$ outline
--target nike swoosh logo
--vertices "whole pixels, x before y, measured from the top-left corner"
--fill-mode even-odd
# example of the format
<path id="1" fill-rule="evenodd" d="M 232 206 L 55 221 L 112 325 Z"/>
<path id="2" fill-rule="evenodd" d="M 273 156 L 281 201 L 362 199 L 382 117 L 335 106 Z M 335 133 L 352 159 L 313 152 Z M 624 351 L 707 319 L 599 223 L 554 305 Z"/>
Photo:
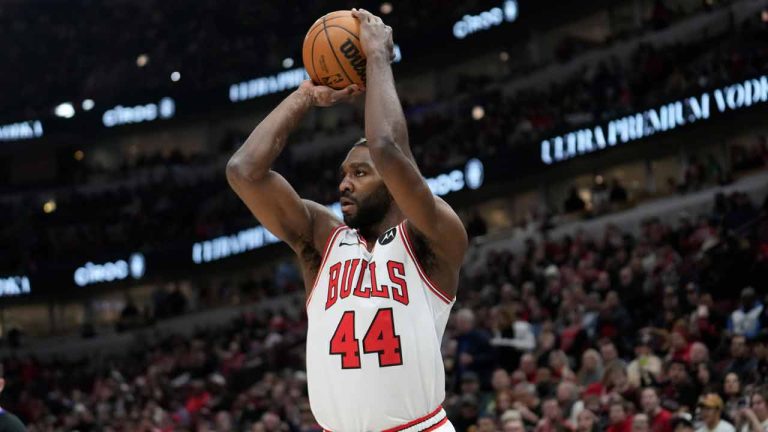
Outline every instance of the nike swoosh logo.
<path id="1" fill-rule="evenodd" d="M 355 246 L 359 244 L 360 243 L 350 243 L 340 242 L 339 246 Z"/>

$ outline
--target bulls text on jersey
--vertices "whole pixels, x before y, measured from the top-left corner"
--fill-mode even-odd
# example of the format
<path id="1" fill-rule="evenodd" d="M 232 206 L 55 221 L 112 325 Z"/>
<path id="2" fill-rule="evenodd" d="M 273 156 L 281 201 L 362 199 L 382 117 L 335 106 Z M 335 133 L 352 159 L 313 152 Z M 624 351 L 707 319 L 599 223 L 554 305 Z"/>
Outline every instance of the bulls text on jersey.
<path id="1" fill-rule="evenodd" d="M 325 307 L 326 311 L 340 300 L 347 299 L 350 295 L 362 298 L 390 298 L 404 305 L 408 305 L 409 301 L 407 280 L 404 263 L 391 260 L 387 261 L 385 269 L 377 269 L 377 263 L 357 258 L 335 263 L 328 268 L 329 278 L 327 297 Z M 377 283 L 376 271 L 385 271 L 390 281 L 390 285 Z"/>

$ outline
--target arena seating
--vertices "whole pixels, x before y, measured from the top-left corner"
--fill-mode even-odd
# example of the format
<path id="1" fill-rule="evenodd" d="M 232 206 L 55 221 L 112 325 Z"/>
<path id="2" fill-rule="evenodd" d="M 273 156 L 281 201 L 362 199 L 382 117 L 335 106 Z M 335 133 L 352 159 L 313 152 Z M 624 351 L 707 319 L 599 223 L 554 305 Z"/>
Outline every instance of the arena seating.
<path id="1" fill-rule="evenodd" d="M 533 431 L 556 427 L 575 430 L 579 413 L 586 407 L 598 414 L 596 430 L 626 427 L 635 412 L 646 412 L 662 425 L 668 425 L 671 411 L 695 410 L 699 394 L 724 387 L 726 419 L 744 424 L 738 401 L 768 377 L 768 315 L 762 289 L 768 281 L 768 195 L 761 206 L 741 191 L 715 196 L 709 191 L 711 211 L 671 223 L 663 212 L 624 232 L 611 222 L 610 215 L 594 221 L 603 228 L 528 241 L 522 251 L 499 249 L 475 256 L 482 271 L 467 271 L 460 285 L 460 296 L 451 318 L 443 346 L 449 392 L 444 406 L 458 430 L 471 430 L 489 422 L 500 427 L 520 417 Z M 283 430 L 316 431 L 306 397 L 303 354 L 306 325 L 299 296 L 296 301 L 289 301 L 243 311 L 227 326 L 208 325 L 192 332 L 182 324 L 152 337 L 137 338 L 129 349 L 78 360 L 53 352 L 12 356 L 4 361 L 8 406 L 30 423 L 30 430 Z M 654 388 L 659 401 L 640 396 L 644 388 Z M 617 403 L 624 407 L 624 416 L 608 415 Z M 556 401 L 557 410 L 540 411 L 549 400 Z"/>

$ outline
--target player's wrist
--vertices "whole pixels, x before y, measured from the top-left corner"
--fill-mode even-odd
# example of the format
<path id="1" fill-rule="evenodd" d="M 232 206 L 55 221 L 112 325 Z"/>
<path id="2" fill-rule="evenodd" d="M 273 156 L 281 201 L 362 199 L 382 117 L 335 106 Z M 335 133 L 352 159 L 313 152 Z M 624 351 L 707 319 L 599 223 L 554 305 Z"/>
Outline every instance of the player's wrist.
<path id="1" fill-rule="evenodd" d="M 293 92 L 293 96 L 300 102 L 305 109 L 308 109 L 316 105 L 314 96 L 311 89 L 303 86 L 297 89 Z"/>
<path id="2" fill-rule="evenodd" d="M 375 63 L 373 64 L 379 63 L 389 65 L 391 58 L 391 53 L 384 47 L 380 47 L 382 48 L 372 49 L 370 53 L 366 53 L 366 59 L 368 63 Z"/>

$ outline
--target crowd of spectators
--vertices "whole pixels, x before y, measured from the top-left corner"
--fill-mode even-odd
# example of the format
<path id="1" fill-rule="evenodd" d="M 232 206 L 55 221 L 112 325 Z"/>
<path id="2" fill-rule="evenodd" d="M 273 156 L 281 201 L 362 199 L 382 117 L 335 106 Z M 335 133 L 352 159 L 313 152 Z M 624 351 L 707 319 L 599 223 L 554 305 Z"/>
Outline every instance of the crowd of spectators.
<path id="1" fill-rule="evenodd" d="M 444 406 L 457 431 L 670 431 L 695 426 L 701 430 L 764 432 L 768 421 L 768 309 L 764 307 L 768 270 L 768 198 L 759 208 L 741 193 L 716 197 L 711 213 L 694 222 L 685 218 L 674 228 L 651 218 L 643 223 L 641 234 L 635 237 L 614 226 L 606 226 L 602 235 L 591 239 L 584 234 L 538 242 L 531 240 L 520 255 L 502 249 L 487 256 L 481 271 L 464 274 L 442 346 L 448 391 Z M 176 336 L 153 342 L 141 342 L 127 355 L 70 362 L 7 357 L 3 362 L 6 383 L 3 406 L 27 421 L 30 431 L 76 430 L 81 431 L 321 431 L 312 416 L 307 399 L 304 348 L 306 322 L 300 297 L 293 305 L 274 313 L 246 313 L 226 328 L 201 330 L 191 337 Z"/>
<path id="2" fill-rule="evenodd" d="M 462 291 L 462 308 L 455 313 L 454 327 L 448 333 L 446 365 L 457 392 L 448 398 L 458 430 L 496 431 L 551 430 L 671 431 L 675 421 L 714 422 L 724 419 L 744 431 L 764 431 L 768 414 L 763 403 L 768 366 L 765 297 L 768 223 L 765 219 L 768 201 L 763 204 L 762 214 L 743 194 L 716 197 L 712 214 L 694 221 L 684 217 L 674 229 L 655 220 L 647 220 L 636 238 L 608 225 L 601 239 L 582 235 L 530 244 L 520 256 L 503 251 L 489 255 L 487 266 L 467 279 L 467 285 L 478 288 Z M 692 416 L 675 418 L 683 412 Z M 754 419 L 763 426 L 752 426 Z"/>
<path id="3" fill-rule="evenodd" d="M 515 149 L 566 128 L 575 128 L 631 112 L 702 89 L 755 76 L 768 70 L 765 29 L 749 20 L 733 32 L 713 40 L 657 49 L 647 45 L 641 46 L 627 64 L 617 61 L 600 64 L 544 91 L 527 91 L 506 97 L 498 86 L 490 85 L 426 104 L 405 101 L 414 153 L 423 172 L 429 174 L 459 164 L 469 155 L 514 160 Z M 145 180 L 131 186 L 117 186 L 87 193 L 73 189 L 55 194 L 57 210 L 49 214 L 40 213 L 39 193 L 30 193 L 25 199 L 0 202 L 0 218 L 4 219 L 0 234 L 9 247 L 0 252 L 2 267 L 12 272 L 44 267 L 45 262 L 78 255 L 90 257 L 103 251 L 132 250 L 226 234 L 253 224 L 252 218 L 226 185 L 222 168 L 199 176 L 176 176 L 178 172 L 207 160 L 221 161 L 220 157 L 196 157 L 187 160 L 179 152 L 170 152 L 166 157 L 147 157 L 139 164 Z M 318 157 L 299 162 L 287 157 L 279 159 L 276 169 L 287 177 L 303 197 L 327 204 L 336 201 L 336 167 L 342 158 L 342 152 L 328 152 Z M 768 149 L 763 141 L 756 154 L 747 155 L 753 166 L 764 166 L 768 157 Z M 476 103 L 485 107 L 485 116 L 478 121 L 467 115 Z M 221 150 L 231 154 L 233 141 L 230 136 Z M 103 177 L 94 177 L 94 182 L 103 183 Z M 131 176 L 122 169 L 120 177 Z M 304 131 L 301 137 L 312 137 Z"/>
<path id="4" fill-rule="evenodd" d="M 609 225 L 601 239 L 582 235 L 530 244 L 522 255 L 501 250 L 489 256 L 481 272 L 464 275 L 443 346 L 449 388 L 445 407 L 458 431 L 669 431 L 706 423 L 706 430 L 728 431 L 727 422 L 742 431 L 765 431 L 768 424 L 768 309 L 764 308 L 768 273 L 768 227 L 765 203 L 760 209 L 743 194 L 717 197 L 712 214 L 671 227 L 651 219 L 637 238 Z M 34 431 L 72 430 L 113 431 L 319 431 L 309 409 L 304 371 L 305 319 L 298 304 L 279 313 L 264 315 L 248 313 L 225 329 L 203 329 L 191 338 L 176 337 L 138 344 L 130 355 L 70 362 L 15 358 L 4 359 L 4 407 L 19 414 Z M 201 91 L 237 80 L 234 71 L 279 69 L 283 54 L 274 46 L 299 46 L 295 34 L 289 37 L 279 32 L 309 26 L 310 17 L 322 15 L 316 4 L 222 2 L 23 2 L 0 5 L 0 26 L 10 31 L 7 68 L 34 60 L 59 65 L 56 75 L 41 67 L 39 76 L 10 73 L 0 85 L 6 95 L 0 109 L 44 110 L 54 96 L 110 97 L 128 81 L 149 92 L 165 85 L 171 70 L 184 69 L 184 82 Z M 498 82 L 478 80 L 428 104 L 403 98 L 415 153 L 423 172 L 432 173 L 463 161 L 467 156 L 506 157 L 521 145 L 552 134 L 632 112 L 705 89 L 768 72 L 768 51 L 763 27 L 748 24 L 716 39 L 663 48 L 642 45 L 626 64 L 615 60 L 597 65 L 545 90 L 504 95 Z M 4 270 L 33 270 L 47 261 L 208 238 L 253 225 L 253 218 L 227 187 L 221 168 L 216 175 L 180 176 L 175 174 L 207 159 L 171 155 L 141 160 L 136 167 L 151 173 L 149 180 L 95 192 L 69 191 L 56 196 L 57 211 L 43 215 L 33 193 L 18 202 L 0 202 L 0 262 Z M 336 201 L 336 168 L 342 154 L 329 153 L 303 163 L 281 158 L 278 167 L 305 197 L 326 203 Z M 418 2 L 398 2 L 390 21 L 405 33 L 442 20 Z M 756 151 L 734 160 L 731 169 L 765 167 L 768 153 L 764 139 Z M 627 190 L 620 184 L 602 185 L 609 203 L 625 203 Z M 704 180 L 704 163 L 694 164 L 686 180 L 694 188 Z M 261 39 L 252 30 L 264 22 L 289 20 Z M 433 10 L 455 14 L 478 7 L 475 1 Z M 157 318 L 179 314 L 186 306 L 170 301 Z M 133 327 L 138 311 L 127 307 L 122 328 Z M 669 15 L 655 8 L 653 26 L 668 25 Z M 477 121 L 468 115 L 476 104 L 484 107 L 485 115 Z M 565 210 L 583 210 L 584 202 L 576 195 Z M 136 55 L 148 53 L 147 67 L 136 68 Z M 472 232 L 485 232 L 482 221 L 475 218 Z M 167 31 L 171 17 L 185 27 Z M 93 47 L 94 55 L 83 55 L 83 46 Z M 80 22 L 84 32 L 75 31 L 72 22 Z M 267 57 L 241 53 L 270 52 Z M 72 79 L 87 74 L 77 86 Z"/>

